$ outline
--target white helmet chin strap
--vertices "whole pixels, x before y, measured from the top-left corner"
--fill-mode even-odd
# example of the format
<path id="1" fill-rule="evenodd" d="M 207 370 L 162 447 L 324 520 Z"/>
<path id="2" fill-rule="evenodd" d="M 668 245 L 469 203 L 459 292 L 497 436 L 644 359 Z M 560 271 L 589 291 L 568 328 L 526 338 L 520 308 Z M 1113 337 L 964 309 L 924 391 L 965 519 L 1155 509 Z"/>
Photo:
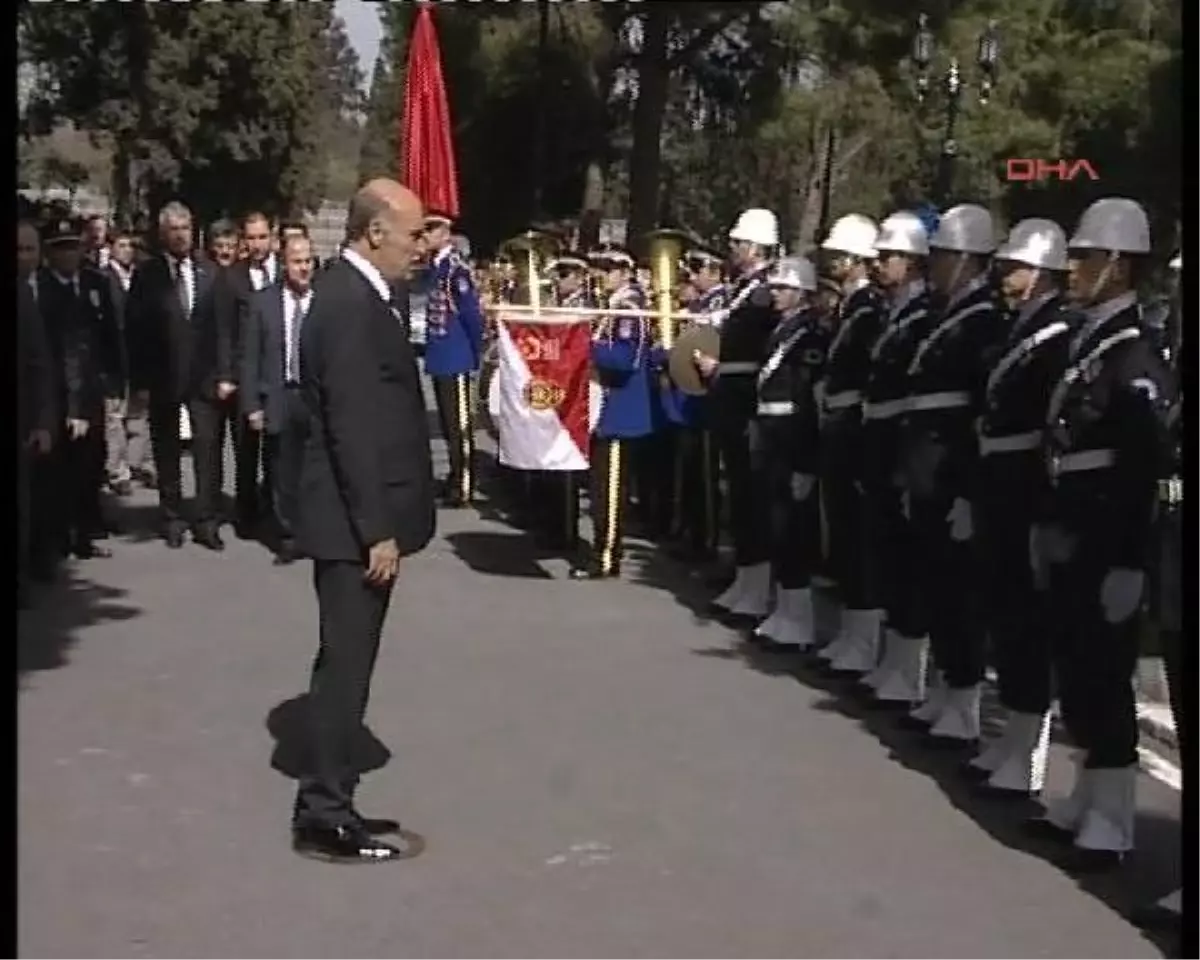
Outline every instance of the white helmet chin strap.
<path id="1" fill-rule="evenodd" d="M 1106 264 L 1098 274 L 1088 293 L 1088 304 L 1097 303 L 1099 294 L 1107 284 L 1113 269 L 1119 257 L 1118 253 L 1110 250 Z"/>

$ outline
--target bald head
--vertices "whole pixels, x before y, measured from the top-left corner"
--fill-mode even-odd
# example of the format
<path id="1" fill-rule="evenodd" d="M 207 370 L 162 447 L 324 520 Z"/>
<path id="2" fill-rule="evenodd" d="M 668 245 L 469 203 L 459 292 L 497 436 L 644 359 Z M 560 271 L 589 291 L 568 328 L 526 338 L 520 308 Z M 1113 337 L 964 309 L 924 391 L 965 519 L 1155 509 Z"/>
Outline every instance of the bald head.
<path id="1" fill-rule="evenodd" d="M 423 224 L 423 209 L 419 198 L 410 190 L 393 179 L 377 178 L 366 183 L 351 200 L 346 222 L 347 246 L 376 266 L 387 280 L 396 280 L 407 276 L 419 251 Z"/>

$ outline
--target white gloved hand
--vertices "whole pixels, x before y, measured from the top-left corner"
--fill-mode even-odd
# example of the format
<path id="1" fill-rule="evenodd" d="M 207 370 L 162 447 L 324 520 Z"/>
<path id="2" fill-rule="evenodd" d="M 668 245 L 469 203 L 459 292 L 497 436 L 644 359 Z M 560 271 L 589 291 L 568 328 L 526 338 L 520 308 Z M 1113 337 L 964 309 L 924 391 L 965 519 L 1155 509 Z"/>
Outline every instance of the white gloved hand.
<path id="1" fill-rule="evenodd" d="M 807 499 L 812 493 L 815 487 L 816 479 L 813 475 L 796 473 L 791 476 L 791 488 L 792 498 L 796 501 L 801 502 Z"/>
<path id="2" fill-rule="evenodd" d="M 973 534 L 973 518 L 971 505 L 965 498 L 956 498 L 946 518 L 950 526 L 950 537 L 954 542 L 961 543 L 970 540 Z"/>
<path id="3" fill-rule="evenodd" d="M 1116 568 L 1109 571 L 1105 577 L 1100 590 L 1100 598 L 1106 622 L 1113 625 L 1124 623 L 1137 612 L 1143 595 L 1145 584 L 1145 575 L 1143 571 L 1123 568 Z"/>

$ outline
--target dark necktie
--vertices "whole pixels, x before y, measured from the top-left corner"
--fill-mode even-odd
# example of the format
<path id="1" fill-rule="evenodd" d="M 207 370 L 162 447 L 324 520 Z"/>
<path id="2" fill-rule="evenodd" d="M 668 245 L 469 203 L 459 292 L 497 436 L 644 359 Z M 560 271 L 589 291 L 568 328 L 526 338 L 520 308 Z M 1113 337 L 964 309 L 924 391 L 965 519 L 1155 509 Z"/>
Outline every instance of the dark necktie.
<path id="1" fill-rule="evenodd" d="M 185 272 L 185 261 L 179 260 L 175 261 L 174 272 L 174 276 L 175 288 L 177 296 L 185 317 L 190 318 L 191 305 L 187 287 Z"/>
<path id="2" fill-rule="evenodd" d="M 299 382 L 300 376 L 300 336 L 302 324 L 304 317 L 303 300 L 299 295 L 292 293 L 291 297 L 293 306 L 291 327 L 289 333 L 289 358 L 286 377 L 289 382 Z"/>

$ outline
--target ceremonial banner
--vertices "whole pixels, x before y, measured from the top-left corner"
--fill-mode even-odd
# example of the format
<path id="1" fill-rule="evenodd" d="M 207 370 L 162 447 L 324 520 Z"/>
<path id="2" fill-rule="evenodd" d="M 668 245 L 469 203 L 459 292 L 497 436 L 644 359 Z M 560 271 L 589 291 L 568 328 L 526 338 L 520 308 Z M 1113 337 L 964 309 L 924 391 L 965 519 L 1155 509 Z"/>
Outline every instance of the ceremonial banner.
<path id="1" fill-rule="evenodd" d="M 459 215 L 458 181 L 447 95 L 431 5 L 423 2 L 419 7 L 411 37 L 405 82 L 400 141 L 400 178 L 421 200 L 427 211 L 457 219 Z"/>
<path id="2" fill-rule="evenodd" d="M 558 316 L 549 322 L 538 322 L 526 312 L 499 315 L 497 325 L 498 368 L 491 384 L 488 405 L 499 435 L 499 457 L 502 465 L 517 469 L 555 471 L 576 471 L 588 469 L 591 426 L 599 409 L 590 373 L 591 322 L 588 317 L 575 318 Z"/>

